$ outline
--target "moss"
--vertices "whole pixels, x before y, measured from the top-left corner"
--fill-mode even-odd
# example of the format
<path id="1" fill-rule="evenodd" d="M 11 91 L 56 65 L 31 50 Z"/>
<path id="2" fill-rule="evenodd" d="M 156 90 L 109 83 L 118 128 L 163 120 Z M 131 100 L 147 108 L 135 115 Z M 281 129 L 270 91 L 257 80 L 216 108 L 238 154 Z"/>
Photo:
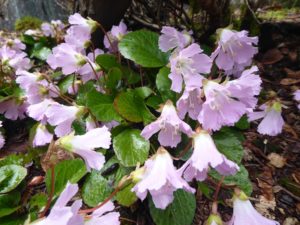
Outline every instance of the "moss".
<path id="1" fill-rule="evenodd" d="M 41 25 L 43 21 L 35 17 L 29 16 L 24 16 L 24 17 L 17 19 L 15 23 L 15 30 L 18 31 L 25 31 L 29 29 L 36 29 L 40 28 Z"/>

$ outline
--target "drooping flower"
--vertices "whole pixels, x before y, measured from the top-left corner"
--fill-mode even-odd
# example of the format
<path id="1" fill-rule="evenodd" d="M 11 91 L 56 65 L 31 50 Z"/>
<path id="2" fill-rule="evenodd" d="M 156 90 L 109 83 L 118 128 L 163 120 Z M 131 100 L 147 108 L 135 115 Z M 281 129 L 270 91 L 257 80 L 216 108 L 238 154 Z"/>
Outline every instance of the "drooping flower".
<path id="1" fill-rule="evenodd" d="M 183 49 L 177 53 L 176 51 L 170 58 L 171 70 L 169 77 L 172 81 L 171 90 L 177 92 L 181 92 L 183 80 L 187 86 L 201 86 L 201 82 L 203 78 L 200 74 L 210 73 L 212 62 L 210 58 L 206 55 L 202 53 L 203 51 L 198 44 L 194 43 L 189 46 Z"/>
<path id="2" fill-rule="evenodd" d="M 249 121 L 253 121 L 258 119 L 263 118 L 263 119 L 260 123 L 257 130 L 260 134 L 264 134 L 272 136 L 275 136 L 281 133 L 284 123 L 284 121 L 281 114 L 282 110 L 282 106 L 280 102 L 278 101 L 270 101 L 260 106 L 259 109 L 264 110 L 262 111 L 256 112 L 252 112 L 248 113 L 248 115 Z"/>
<path id="3" fill-rule="evenodd" d="M 46 126 L 41 123 L 39 123 L 36 129 L 35 137 L 34 138 L 32 143 L 33 147 L 42 146 L 47 144 L 51 142 L 53 138 L 53 134 L 50 133 L 46 127 Z"/>
<path id="4" fill-rule="evenodd" d="M 194 120 L 197 120 L 197 118 L 202 108 L 203 101 L 201 98 L 201 94 L 202 90 L 198 87 L 186 87 L 182 95 L 176 104 L 178 112 L 178 116 L 183 120 L 187 112 L 189 116 L 189 117 Z"/>
<path id="5" fill-rule="evenodd" d="M 241 31 L 239 32 L 228 29 L 222 29 L 219 40 L 217 49 L 212 53 L 211 57 L 216 63 L 219 69 L 224 69 L 222 70 L 229 71 L 233 70 L 238 73 L 237 69 L 242 70 L 247 66 L 251 65 L 251 60 L 257 52 L 257 48 L 252 45 L 257 45 L 258 39 L 257 37 L 249 37 L 247 31 Z"/>
<path id="6" fill-rule="evenodd" d="M 50 23 L 46 22 L 42 23 L 41 28 L 43 34 L 48 37 L 52 37 L 55 38 L 58 34 L 58 33 L 62 32 L 65 27 L 65 23 L 64 25 L 61 20 L 52 20 Z"/>
<path id="7" fill-rule="evenodd" d="M 84 112 L 84 107 L 82 106 L 66 106 L 55 102 L 55 103 L 49 105 L 45 113 L 45 114 L 47 118 L 47 122 L 51 125 L 56 127 L 54 131 L 55 133 L 58 137 L 62 137 L 70 133 L 71 133 L 72 129 L 71 127 L 74 120 Z"/>
<path id="8" fill-rule="evenodd" d="M 159 38 L 159 48 L 164 52 L 177 48 L 180 50 L 184 49 L 186 47 L 192 42 L 192 38 L 190 34 L 188 32 L 184 31 L 180 32 L 175 29 L 175 28 L 167 26 L 163 26 L 161 32 L 162 33 Z"/>
<path id="9" fill-rule="evenodd" d="M 233 214 L 232 219 L 226 224 L 231 225 L 278 225 L 280 224 L 276 221 L 268 219 L 260 214 L 256 210 L 252 205 L 245 193 L 239 190 L 235 192 L 233 206 Z"/>
<path id="10" fill-rule="evenodd" d="M 49 214 L 47 217 L 37 221 L 33 223 L 30 224 L 35 225 L 52 225 L 57 224 L 58 220 L 60 225 L 83 225 L 84 223 L 83 217 L 77 213 L 82 205 L 82 200 L 77 200 L 73 202 L 71 206 L 67 206 L 67 204 L 74 196 L 78 191 L 78 185 L 76 184 L 72 184 L 68 183 L 66 187 L 62 193 L 60 195 L 56 201 Z"/>
<path id="11" fill-rule="evenodd" d="M 49 99 L 44 99 L 44 100 L 38 103 L 30 105 L 27 109 L 27 114 L 32 118 L 43 123 L 43 124 L 47 122 L 47 119 L 46 112 L 49 106 L 55 103 L 53 100 Z"/>
<path id="12" fill-rule="evenodd" d="M 248 108 L 252 109 L 256 106 L 257 102 L 257 98 L 255 96 L 259 95 L 261 89 L 261 85 L 262 81 L 260 77 L 254 73 L 258 73 L 258 69 L 257 66 L 253 66 L 249 69 L 243 71 L 241 75 L 238 79 L 232 80 L 227 82 L 226 85 L 231 93 L 231 95 L 238 99 L 245 104 Z"/>
<path id="13" fill-rule="evenodd" d="M 298 102 L 299 103 L 297 106 L 300 111 L 300 102 L 299 104 L 300 101 L 300 90 L 298 90 L 294 92 L 294 100 Z"/>
<path id="14" fill-rule="evenodd" d="M 161 146 L 157 151 L 157 153 L 147 160 L 144 165 L 142 174 L 137 174 L 140 178 L 136 185 L 132 189 L 141 200 L 144 200 L 149 192 L 151 195 L 156 208 L 164 209 L 174 200 L 173 192 L 179 189 L 183 189 L 189 192 L 194 192 L 195 190 L 189 186 L 187 182 L 181 177 L 181 172 L 174 167 L 172 159 L 169 153 Z"/>
<path id="15" fill-rule="evenodd" d="M 87 61 L 86 56 L 82 55 L 80 52 L 76 51 L 75 47 L 71 45 L 66 43 L 63 43 L 59 45 L 52 49 L 52 54 L 49 55 L 47 59 L 47 63 L 49 64 L 52 69 L 55 69 L 61 66 L 63 74 L 68 75 L 72 73 L 77 72 L 86 62 Z"/>
<path id="16" fill-rule="evenodd" d="M 219 173 L 224 176 L 233 175 L 240 169 L 237 164 L 227 159 L 224 155 L 220 153 L 215 145 L 213 140 L 208 132 L 204 130 L 200 130 L 195 134 L 193 136 L 193 143 L 194 149 L 191 157 L 185 163 L 180 170 L 184 172 L 184 177 L 187 181 L 191 181 L 194 178 L 199 181 L 205 180 L 210 167 L 215 169 Z"/>
<path id="17" fill-rule="evenodd" d="M 5 101 L 0 102 L 0 113 L 3 114 L 4 114 L 5 118 L 13 120 L 21 119 L 25 118 L 25 113 L 28 105 L 23 99 L 17 98 L 12 98 Z"/>
<path id="18" fill-rule="evenodd" d="M 73 133 L 67 136 L 62 137 L 57 141 L 58 145 L 69 151 L 70 151 L 79 155 L 85 160 L 88 171 L 92 168 L 98 170 L 99 170 L 103 167 L 105 160 L 104 156 L 100 153 L 93 150 L 96 148 L 103 148 L 108 149 L 111 143 L 111 135 L 108 129 L 105 126 L 101 128 L 96 128 L 89 131 L 83 135 L 74 135 Z"/>
<path id="19" fill-rule="evenodd" d="M 106 203 L 101 207 L 93 212 L 90 216 L 84 223 L 84 225 L 120 225 L 119 216 L 120 218 L 120 213 L 118 212 L 112 212 L 115 208 L 114 204 L 110 201 Z"/>
<path id="20" fill-rule="evenodd" d="M 91 33 L 87 30 L 78 30 L 80 31 L 79 33 L 77 28 L 76 30 L 76 27 L 72 26 L 66 31 L 66 35 L 64 37 L 66 43 L 71 45 L 74 46 L 75 46 L 76 50 L 80 51 L 90 46 Z"/>
<path id="21" fill-rule="evenodd" d="M 164 146 L 176 147 L 177 145 L 181 140 L 181 131 L 189 136 L 191 136 L 193 132 L 190 126 L 179 118 L 176 111 L 176 108 L 174 107 L 172 102 L 168 100 L 163 107 L 161 115 L 157 120 L 153 122 L 148 125 L 142 130 L 141 134 L 145 139 L 149 139 L 153 134 L 159 131 L 158 139 L 161 145 Z"/>
<path id="22" fill-rule="evenodd" d="M 25 52 L 19 51 L 18 52 L 10 48 L 9 46 L 5 45 L 0 48 L 0 57 L 2 66 L 8 66 L 16 70 L 20 69 L 27 70 L 31 68 L 31 64 L 29 59 L 25 56 L 27 56 Z"/>
<path id="23" fill-rule="evenodd" d="M 226 86 L 218 83 L 217 81 L 209 80 L 204 80 L 203 85 L 204 94 L 206 99 L 202 106 L 202 109 L 198 117 L 198 122 L 202 123 L 204 130 L 212 130 L 214 131 L 219 130 L 222 126 L 227 125 L 231 126 L 235 123 L 247 112 L 247 108 L 245 104 L 237 99 L 232 94 Z"/>
<path id="24" fill-rule="evenodd" d="M 22 52 L 24 49 L 25 51 L 26 45 L 22 43 L 20 39 L 16 38 L 12 40 L 11 39 L 7 40 L 6 45 L 10 48 L 18 53 L 18 52 Z"/>
<path id="25" fill-rule="evenodd" d="M 68 20 L 71 25 L 76 29 L 77 29 L 77 32 L 81 32 L 86 30 L 90 32 L 90 33 L 94 32 L 97 28 L 98 26 L 97 22 L 93 20 L 90 18 L 86 19 L 82 17 L 79 13 L 74 13 L 76 14 L 70 15 Z"/>
<path id="26" fill-rule="evenodd" d="M 127 28 L 126 24 L 122 21 L 121 21 L 118 26 L 113 25 L 111 31 L 107 32 L 107 36 L 106 34 L 103 41 L 105 47 L 111 52 L 117 52 L 118 50 L 118 44 L 119 42 L 127 32 Z"/>
<path id="27" fill-rule="evenodd" d="M 0 132 L 0 149 L 4 146 L 5 142 L 5 140 L 3 136 L 2 132 Z M 2 127 L 2 121 L 0 121 L 0 127 Z"/>

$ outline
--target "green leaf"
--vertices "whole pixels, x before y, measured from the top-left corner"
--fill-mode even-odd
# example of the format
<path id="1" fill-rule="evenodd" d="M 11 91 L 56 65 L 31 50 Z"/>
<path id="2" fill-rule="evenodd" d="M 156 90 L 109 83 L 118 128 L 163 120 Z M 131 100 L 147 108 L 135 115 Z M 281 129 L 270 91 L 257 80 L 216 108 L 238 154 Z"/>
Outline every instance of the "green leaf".
<path id="1" fill-rule="evenodd" d="M 213 138 L 217 147 L 220 152 L 224 154 L 227 158 L 239 164 L 241 161 L 243 157 L 243 148 L 241 140 L 238 133 L 237 132 L 230 129 L 223 129 L 220 131 L 216 132 L 213 136 Z"/>
<path id="2" fill-rule="evenodd" d="M 196 207 L 196 202 L 195 197 L 193 194 L 183 191 L 185 190 L 179 189 L 181 190 L 177 190 L 174 194 L 174 200 L 165 210 L 157 209 L 152 201 L 149 202 L 150 213 L 156 225 L 188 225 L 192 224 L 195 213 Z"/>
<path id="3" fill-rule="evenodd" d="M 83 200 L 87 205 L 91 207 L 95 207 L 97 205 L 108 197 L 112 191 L 112 189 L 109 185 L 108 180 L 107 180 L 102 176 L 100 171 L 93 170 L 89 175 L 86 180 L 83 186 L 82 191 Z"/>
<path id="4" fill-rule="evenodd" d="M 36 57 L 36 58 L 41 60 L 44 61 L 46 60 L 49 54 L 51 54 L 51 49 L 47 47 L 43 46 L 40 45 L 40 43 L 36 43 L 38 44 L 35 44 L 30 57 Z"/>
<path id="5" fill-rule="evenodd" d="M 157 75 L 156 80 L 156 84 L 157 88 L 160 93 L 162 97 L 163 101 L 167 101 L 169 99 L 173 101 L 174 103 L 176 100 L 176 93 L 172 91 L 171 90 L 171 81 L 168 76 L 170 73 L 170 68 L 166 67 L 164 67 L 160 69 L 158 74 Z"/>
<path id="6" fill-rule="evenodd" d="M 144 121 L 144 123 L 148 123 L 152 121 L 155 117 L 154 117 L 146 106 L 142 98 L 137 94 L 133 91 L 129 91 L 127 92 L 123 92 L 118 95 L 115 99 L 114 102 L 114 106 L 118 113 L 127 120 L 133 122 L 140 122 Z"/>
<path id="7" fill-rule="evenodd" d="M 131 191 L 135 184 L 131 184 L 129 185 L 117 193 L 116 198 L 116 199 L 120 205 L 128 207 L 132 205 L 133 203 L 137 201 L 137 197 L 135 193 Z"/>
<path id="8" fill-rule="evenodd" d="M 56 196 L 60 194 L 64 189 L 68 181 L 72 183 L 77 183 L 87 172 L 85 163 L 80 159 L 75 159 L 73 160 L 65 160 L 59 163 L 55 166 L 55 182 L 54 187 L 55 185 L 54 195 Z M 45 181 L 48 193 L 50 193 L 51 189 L 51 170 L 49 169 L 46 174 L 46 176 Z"/>
<path id="9" fill-rule="evenodd" d="M 19 154 L 13 153 L 1 159 L 0 160 L 0 167 L 4 166 L 5 165 L 9 165 L 13 164 L 15 165 L 24 166 L 26 163 L 26 156 L 23 154 Z"/>
<path id="10" fill-rule="evenodd" d="M 148 157 L 150 146 L 150 144 L 148 140 L 146 140 L 140 135 L 141 131 L 136 129 L 127 129 L 116 136 L 113 141 L 113 146 L 115 153 L 121 164 L 127 167 L 136 166 L 137 164 L 138 163 L 143 164 Z"/>
<path id="11" fill-rule="evenodd" d="M 21 196 L 20 192 L 14 191 L 8 194 L 1 194 L 0 197 L 0 217 L 1 217 L 12 214 L 14 212 L 21 207 L 19 206 L 18 205 L 21 198 Z"/>
<path id="12" fill-rule="evenodd" d="M 96 63 L 102 67 L 100 68 L 102 68 L 107 71 L 112 68 L 115 67 L 120 67 L 120 65 L 117 60 L 116 56 L 109 54 L 101 54 L 96 57 Z"/>
<path id="13" fill-rule="evenodd" d="M 115 67 L 111 68 L 108 72 L 107 76 L 106 87 L 110 89 L 115 89 L 120 81 L 122 77 L 122 72 L 119 68 Z"/>
<path id="14" fill-rule="evenodd" d="M 134 92 L 138 95 L 143 99 L 145 99 L 150 96 L 153 92 L 149 87 L 138 87 L 140 88 L 136 88 L 135 87 Z"/>
<path id="15" fill-rule="evenodd" d="M 249 178 L 249 175 L 247 169 L 242 165 L 240 165 L 240 170 L 235 175 L 231 176 L 226 176 L 223 182 L 224 184 L 229 185 L 236 185 L 240 188 L 249 196 L 251 195 L 252 191 L 252 184 Z M 219 181 L 220 180 L 222 176 L 215 171 L 216 170 L 211 170 L 209 174 L 211 176 Z"/>
<path id="16" fill-rule="evenodd" d="M 45 193 L 39 193 L 35 194 L 35 195 L 31 197 L 30 202 L 29 201 L 31 211 L 35 210 L 35 208 L 38 212 L 40 210 L 46 205 L 48 197 Z"/>
<path id="17" fill-rule="evenodd" d="M 6 193 L 11 191 L 18 186 L 21 182 L 26 176 L 27 175 L 27 171 L 24 167 L 16 165 L 8 165 L 0 167 L 0 194 L 2 193 Z"/>
<path id="18" fill-rule="evenodd" d="M 168 63 L 168 54 L 164 53 L 159 49 L 158 44 L 158 40 L 159 36 L 157 33 L 145 30 L 141 30 L 137 31 L 131 32 L 125 35 L 119 43 L 119 49 L 121 53 L 125 58 L 129 59 L 142 66 L 150 68 L 161 67 Z"/>
<path id="19" fill-rule="evenodd" d="M 79 88 L 77 96 L 76 103 L 79 105 L 86 106 L 87 100 L 87 96 L 89 92 L 96 91 L 94 86 L 94 82 L 92 81 L 88 81 L 88 82 L 81 86 Z"/>
<path id="20" fill-rule="evenodd" d="M 140 75 L 134 71 L 128 68 L 123 66 L 122 69 L 123 78 L 127 81 L 128 84 L 134 84 L 138 83 L 141 79 Z"/>
<path id="21" fill-rule="evenodd" d="M 26 215 L 14 214 L 10 214 L 12 215 L 6 216 L 1 218 L 0 223 L 0 225 L 21 225 L 25 224 L 25 220 L 27 219 Z"/>
<path id="22" fill-rule="evenodd" d="M 242 116 L 240 120 L 236 123 L 235 122 L 235 127 L 241 130 L 244 130 L 249 129 L 250 125 L 250 123 L 248 121 L 247 116 Z"/>
<path id="23" fill-rule="evenodd" d="M 24 44 L 29 45 L 33 45 L 37 42 L 36 41 L 33 37 L 29 35 L 24 34 L 21 36 L 21 40 Z"/>
<path id="24" fill-rule="evenodd" d="M 69 75 L 65 77 L 61 80 L 60 81 L 58 84 L 59 90 L 60 88 L 61 93 L 65 93 L 67 92 L 69 87 L 73 85 L 74 77 L 74 75 Z"/>
<path id="25" fill-rule="evenodd" d="M 122 119 L 118 114 L 114 107 L 113 103 L 115 99 L 111 96 L 100 93 L 95 90 L 94 90 L 87 94 L 87 106 L 91 111 L 93 115 L 97 118 L 97 120 L 105 122 L 109 122 L 113 120 L 117 121 L 121 121 Z"/>

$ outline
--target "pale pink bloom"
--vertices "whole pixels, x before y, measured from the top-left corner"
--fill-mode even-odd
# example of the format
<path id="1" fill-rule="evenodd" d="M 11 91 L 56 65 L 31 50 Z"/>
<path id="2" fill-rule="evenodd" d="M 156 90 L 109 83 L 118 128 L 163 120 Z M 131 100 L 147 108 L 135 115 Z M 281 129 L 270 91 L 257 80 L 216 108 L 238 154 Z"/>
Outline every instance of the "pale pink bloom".
<path id="1" fill-rule="evenodd" d="M 15 98 L 11 98 L 11 99 L 1 102 L 0 103 L 0 113 L 3 114 L 4 114 L 5 118 L 13 120 L 21 119 L 25 118 L 25 114 L 27 107 L 27 103 L 22 100 L 17 99 Z"/>
<path id="2" fill-rule="evenodd" d="M 203 82 L 204 86 L 204 94 L 206 99 L 202 106 L 202 109 L 198 117 L 198 122 L 202 123 L 204 130 L 211 130 L 215 131 L 220 129 L 222 126 L 226 125 L 231 126 L 235 123 L 247 112 L 247 108 L 245 104 L 235 98 L 226 86 L 218 83 L 212 80 L 206 80 Z"/>
<path id="3" fill-rule="evenodd" d="M 0 133 L 0 149 L 4 146 L 5 142 L 5 140 L 1 132 Z M 0 127 L 2 127 L 2 121 L 0 121 Z"/>
<path id="4" fill-rule="evenodd" d="M 263 216 L 259 213 L 256 210 L 248 199 L 246 195 L 242 192 L 239 196 L 234 196 L 233 209 L 233 214 L 232 219 L 226 224 L 231 225 L 280 225 L 277 221 L 271 220 Z"/>
<path id="5" fill-rule="evenodd" d="M 59 45 L 52 49 L 52 54 L 49 55 L 47 59 L 47 63 L 49 64 L 52 69 L 55 69 L 61 66 L 63 74 L 68 75 L 72 73 L 77 72 L 86 62 L 86 56 L 83 55 L 75 49 L 75 47 L 66 43 L 63 43 Z"/>
<path id="6" fill-rule="evenodd" d="M 190 34 L 188 32 L 184 31 L 180 32 L 175 29 L 175 28 L 168 26 L 163 26 L 161 32 L 162 33 L 159 38 L 159 48 L 164 52 L 177 48 L 180 50 L 186 47 L 192 42 L 192 38 Z"/>
<path id="7" fill-rule="evenodd" d="M 300 90 L 298 90 L 294 92 L 294 100 L 298 102 L 298 104 L 300 101 Z M 300 105 L 299 103 L 298 105 L 298 109 L 300 110 Z"/>
<path id="8" fill-rule="evenodd" d="M 181 131 L 189 136 L 191 136 L 193 132 L 190 126 L 179 118 L 177 114 L 176 109 L 173 105 L 171 101 L 168 100 L 163 107 L 162 112 L 159 118 L 155 121 L 146 126 L 142 131 L 141 134 L 145 139 L 149 139 L 153 134 L 158 132 L 159 131 L 158 139 L 161 145 L 164 146 L 176 147 L 177 145 L 181 140 Z"/>
<path id="9" fill-rule="evenodd" d="M 91 168 L 98 170 L 102 168 L 105 162 L 105 157 L 101 153 L 94 151 L 96 147 L 97 148 L 103 148 L 108 149 L 111 143 L 111 134 L 108 129 L 104 126 L 105 127 L 93 129 L 89 131 L 83 135 L 77 135 L 71 134 L 67 136 L 63 137 L 58 140 L 59 145 L 60 145 L 67 150 L 75 153 L 81 156 L 85 160 L 87 168 L 90 171 Z"/>
<path id="10" fill-rule="evenodd" d="M 242 72 L 241 76 L 237 79 L 229 81 L 226 84 L 227 90 L 229 90 L 232 96 L 239 99 L 242 102 L 251 110 L 255 107 L 257 103 L 257 99 L 255 96 L 259 95 L 261 89 L 261 85 L 262 81 L 260 77 L 254 73 L 258 73 L 258 69 L 256 66 L 252 66 L 251 68 L 246 70 Z"/>
<path id="11" fill-rule="evenodd" d="M 281 133 L 284 125 L 284 121 L 281 114 L 282 110 L 282 107 L 279 101 L 271 102 L 273 101 L 265 103 L 258 108 L 264 111 L 256 112 L 252 112 L 248 113 L 249 122 L 250 121 L 252 121 L 263 118 L 263 119 L 260 123 L 257 130 L 260 134 L 264 134 L 272 136 L 275 136 Z"/>
<path id="12" fill-rule="evenodd" d="M 194 43 L 178 52 L 174 52 L 170 59 L 171 68 L 171 72 L 168 77 L 172 80 L 171 90 L 177 92 L 181 92 L 183 80 L 187 86 L 201 86 L 201 82 L 203 78 L 200 74 L 209 73 L 211 69 L 212 63 L 211 59 L 206 55 L 202 53 L 203 51 L 198 44 Z"/>
<path id="13" fill-rule="evenodd" d="M 67 204 L 75 195 L 78 191 L 78 185 L 76 184 L 72 184 L 68 183 L 66 187 L 59 197 L 56 201 L 47 217 L 37 221 L 31 224 L 36 225 L 52 225 L 57 224 L 58 220 L 60 225 L 83 225 L 84 221 L 83 217 L 79 214 L 78 215 L 79 210 L 82 205 L 82 200 L 77 200 L 73 202 L 71 206 L 67 206 Z"/>
<path id="14" fill-rule="evenodd" d="M 120 214 L 119 212 L 112 212 L 115 208 L 114 204 L 110 201 L 109 201 L 101 207 L 93 212 L 90 216 L 92 217 L 90 218 L 88 218 L 84 223 L 84 225 L 119 225 L 121 224 L 119 220 Z"/>
<path id="15" fill-rule="evenodd" d="M 144 172 L 140 178 L 139 182 L 132 189 L 141 200 L 143 200 L 146 198 L 148 191 L 151 195 L 156 208 L 164 209 L 174 200 L 173 192 L 179 189 L 185 189 L 186 191 L 194 193 L 195 190 L 189 186 L 187 182 L 181 177 L 182 173 L 175 168 L 171 157 L 169 153 L 162 147 L 160 147 L 155 155 L 146 161 L 143 168 Z"/>
<path id="16" fill-rule="evenodd" d="M 97 22 L 93 20 L 90 18 L 86 19 L 82 17 L 79 13 L 74 13 L 76 14 L 70 15 L 68 20 L 71 25 L 78 30 L 76 31 L 78 32 L 82 32 L 89 31 L 90 33 L 94 32 L 97 28 L 98 27 Z"/>
<path id="17" fill-rule="evenodd" d="M 185 163 L 180 170 L 184 172 L 184 177 L 187 181 L 191 181 L 194 178 L 199 181 L 205 180 L 210 167 L 215 169 L 219 173 L 224 176 L 233 175 L 239 170 L 239 166 L 235 163 L 229 160 L 222 154 L 218 150 L 213 140 L 210 135 L 207 131 L 202 130 L 196 133 L 193 137 L 193 146 L 194 148 L 192 156 Z"/>
<path id="18" fill-rule="evenodd" d="M 83 30 L 79 32 L 78 33 L 78 29 L 75 28 L 77 27 L 72 26 L 66 31 L 66 35 L 64 37 L 66 43 L 76 47 L 76 49 L 80 51 L 86 48 L 90 45 L 91 33 L 87 30 Z"/>
<path id="19" fill-rule="evenodd" d="M 55 37 L 55 31 L 53 27 L 50 23 L 46 22 L 45 22 L 41 24 L 41 30 L 44 35 L 48 37 Z"/>
<path id="20" fill-rule="evenodd" d="M 58 103 L 54 103 L 50 105 L 49 105 L 47 109 L 45 114 L 47 118 L 47 122 L 51 125 L 56 127 L 54 131 L 57 136 L 60 137 L 64 136 L 72 132 L 72 124 L 77 117 L 83 112 L 84 108 L 85 107 L 79 106 L 66 106 Z"/>
<path id="21" fill-rule="evenodd" d="M 102 50 L 98 49 L 96 49 L 94 53 L 89 53 L 87 57 L 87 61 L 90 63 L 87 63 L 81 67 L 78 71 L 82 78 L 82 81 L 85 83 L 90 80 L 94 80 L 98 79 L 102 76 L 103 72 L 102 73 L 101 69 L 98 64 L 95 63 L 95 58 L 99 55 L 104 53 Z M 96 71 L 96 76 L 95 74 Z"/>
<path id="22" fill-rule="evenodd" d="M 241 31 L 239 32 L 227 29 L 222 29 L 219 40 L 217 49 L 212 53 L 211 57 L 216 63 L 219 68 L 227 71 L 237 69 L 239 65 L 249 66 L 253 57 L 257 52 L 257 48 L 252 45 L 257 45 L 258 39 L 257 37 L 248 37 L 248 31 Z M 241 68 L 241 70 L 245 67 Z"/>
<path id="23" fill-rule="evenodd" d="M 21 69 L 27 70 L 31 68 L 31 64 L 29 59 L 25 57 L 27 56 L 26 53 L 22 52 L 16 52 L 6 45 L 5 45 L 0 48 L 0 54 L 1 64 L 4 65 L 8 65 L 16 70 Z"/>
<path id="24" fill-rule="evenodd" d="M 183 120 L 187 112 L 189 116 L 189 117 L 194 120 L 197 120 L 197 118 L 202 108 L 202 106 L 203 102 L 201 98 L 201 94 L 202 90 L 198 87 L 186 87 L 182 95 L 176 104 L 178 112 L 178 116 Z"/>
<path id="25" fill-rule="evenodd" d="M 118 44 L 119 42 L 127 32 L 127 28 L 126 24 L 122 21 L 121 21 L 118 26 L 113 25 L 111 31 L 107 32 L 107 36 L 106 34 L 103 41 L 105 47 L 111 52 L 117 52 L 118 50 Z"/>
<path id="26" fill-rule="evenodd" d="M 42 121 L 40 122 L 45 123 L 47 122 L 47 118 L 46 113 L 47 110 L 50 105 L 55 104 L 55 102 L 51 99 L 44 99 L 44 100 L 36 104 L 31 104 L 33 105 L 28 106 L 27 111 L 27 113 L 29 116 L 37 121 Z"/>
<path id="27" fill-rule="evenodd" d="M 32 143 L 33 147 L 42 146 L 47 144 L 51 142 L 53 138 L 53 134 L 52 134 L 47 130 L 46 126 L 41 123 L 37 126 L 35 136 Z"/>
<path id="28" fill-rule="evenodd" d="M 17 52 L 20 52 L 26 49 L 26 45 L 21 42 L 20 39 L 16 38 L 12 40 L 8 40 L 6 43 L 7 46 L 13 50 Z"/>

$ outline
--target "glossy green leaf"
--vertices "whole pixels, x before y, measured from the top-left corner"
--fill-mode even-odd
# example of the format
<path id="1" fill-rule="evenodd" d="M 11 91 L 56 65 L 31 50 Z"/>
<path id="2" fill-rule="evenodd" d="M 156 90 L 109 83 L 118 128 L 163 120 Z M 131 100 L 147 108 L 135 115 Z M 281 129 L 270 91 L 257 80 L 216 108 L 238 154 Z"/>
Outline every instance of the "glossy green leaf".
<path id="1" fill-rule="evenodd" d="M 116 56 L 109 54 L 101 54 L 96 57 L 96 63 L 102 68 L 107 71 L 112 68 L 116 67 L 120 67 L 120 65 L 117 60 Z"/>
<path id="2" fill-rule="evenodd" d="M 141 131 L 136 129 L 127 129 L 116 136 L 113 140 L 113 146 L 115 153 L 121 164 L 127 167 L 136 166 L 137 164 L 138 163 L 143 164 L 148 157 L 150 146 L 150 144 L 148 140 L 146 140 L 140 135 Z"/>
<path id="3" fill-rule="evenodd" d="M 135 31 L 129 33 L 125 35 L 119 43 L 119 49 L 122 55 L 126 58 L 131 60 L 140 65 L 144 67 L 151 67 L 153 68 L 158 67 L 162 67 L 168 63 L 168 54 L 164 53 L 159 49 L 158 44 L 158 40 L 159 36 L 157 33 L 145 30 L 141 30 Z"/>
<path id="4" fill-rule="evenodd" d="M 16 211 L 16 210 L 20 208 L 20 206 L 18 206 L 19 202 L 21 198 L 21 194 L 19 192 L 15 191 L 12 192 L 8 194 L 0 194 L 0 218 L 11 214 Z M 1 222 L 1 218 L 0 220 Z"/>
<path id="5" fill-rule="evenodd" d="M 149 203 L 150 213 L 156 225 L 190 225 L 192 224 L 195 213 L 196 207 L 196 202 L 194 194 L 189 193 L 184 191 L 185 190 L 179 189 L 181 190 L 177 190 L 174 194 L 174 200 L 165 210 L 157 209 L 152 201 L 149 201 Z"/>
<path id="6" fill-rule="evenodd" d="M 18 165 L 6 165 L 1 167 L 0 168 L 0 194 L 9 192 L 16 188 L 26 176 L 27 175 L 27 171 L 26 168 L 23 167 Z"/>
<path id="7" fill-rule="evenodd" d="M 156 82 L 156 86 L 162 97 L 163 101 L 167 101 L 169 99 L 175 102 L 176 98 L 176 93 L 172 91 L 171 90 L 171 81 L 168 76 L 170 73 L 170 68 L 166 67 L 164 67 L 160 69 L 158 75 L 157 73 Z"/>
<path id="8" fill-rule="evenodd" d="M 106 87 L 110 89 L 115 89 L 119 83 L 122 77 L 122 72 L 119 68 L 115 67 L 114 67 L 110 69 L 109 69 L 108 73 L 106 77 L 107 77 L 106 83 Z"/>

